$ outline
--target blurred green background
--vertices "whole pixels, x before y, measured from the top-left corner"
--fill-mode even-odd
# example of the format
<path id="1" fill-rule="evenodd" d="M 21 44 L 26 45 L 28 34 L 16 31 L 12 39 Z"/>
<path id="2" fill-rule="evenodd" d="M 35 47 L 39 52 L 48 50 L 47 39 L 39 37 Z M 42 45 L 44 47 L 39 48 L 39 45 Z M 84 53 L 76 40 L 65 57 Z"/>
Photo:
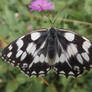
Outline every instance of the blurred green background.
<path id="1" fill-rule="evenodd" d="M 0 0 L 0 50 L 1 52 L 3 48 L 12 41 L 13 41 L 17 38 L 31 31 L 34 29 L 49 28 L 50 26 L 49 20 L 45 17 L 41 17 L 41 14 L 37 12 L 29 12 L 30 8 L 29 10 L 28 5 L 33 1 L 31 0 Z M 55 27 L 60 28 L 69 29 L 80 34 L 85 36 L 91 40 L 92 38 L 92 0 L 52 0 L 55 10 L 48 13 L 51 15 L 54 17 L 55 17 L 58 12 L 63 12 L 59 14 L 57 19 L 55 23 Z M 21 73 L 19 68 L 13 67 L 9 65 L 9 64 L 5 62 L 0 58 L 0 92 L 54 92 L 56 91 L 52 89 L 54 88 L 49 87 L 39 78 L 29 78 L 22 73 Z M 60 77 L 56 76 L 54 72 L 50 72 L 47 76 L 44 77 L 48 82 L 51 85 L 55 88 L 57 92 L 91 92 L 92 90 L 92 70 L 88 72 L 83 74 L 82 76 L 75 79 L 71 78 L 66 78 L 62 76 Z M 86 22 L 85 26 L 84 24 L 77 23 L 76 21 L 67 22 L 59 20 L 62 18 L 63 18 L 67 20 L 69 19 L 76 20 L 84 22 L 84 21 L 90 23 L 90 25 L 89 26 Z M 62 11 L 60 11 L 64 8 L 66 8 Z M 43 14 L 46 15 L 46 13 Z M 52 20 L 54 19 L 52 18 L 51 18 Z"/>

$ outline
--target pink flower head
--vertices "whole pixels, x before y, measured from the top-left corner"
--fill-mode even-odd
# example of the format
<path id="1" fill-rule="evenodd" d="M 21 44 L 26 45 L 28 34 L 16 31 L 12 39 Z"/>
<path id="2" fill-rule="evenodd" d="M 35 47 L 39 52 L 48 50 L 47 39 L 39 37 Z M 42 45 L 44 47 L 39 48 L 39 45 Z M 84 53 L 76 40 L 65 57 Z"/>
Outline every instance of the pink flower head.
<path id="1" fill-rule="evenodd" d="M 29 30 L 32 30 L 33 28 L 32 24 L 31 26 L 30 24 L 28 27 Z"/>
<path id="2" fill-rule="evenodd" d="M 29 8 L 32 8 L 30 10 L 31 12 L 35 10 L 40 11 L 38 12 L 42 11 L 53 10 L 54 8 L 51 1 L 49 3 L 48 0 L 35 0 L 35 2 L 34 0 L 30 6 L 29 4 Z"/>

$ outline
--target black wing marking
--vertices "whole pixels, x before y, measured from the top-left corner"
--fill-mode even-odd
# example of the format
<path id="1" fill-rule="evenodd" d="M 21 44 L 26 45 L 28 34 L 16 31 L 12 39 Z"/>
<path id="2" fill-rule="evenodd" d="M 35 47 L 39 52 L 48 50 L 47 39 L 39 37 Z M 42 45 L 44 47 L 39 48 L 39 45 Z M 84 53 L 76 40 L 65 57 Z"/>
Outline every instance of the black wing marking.
<path id="1" fill-rule="evenodd" d="M 46 37 L 47 37 L 47 30 L 42 30 L 44 31 L 38 31 L 30 33 L 19 38 L 7 46 L 2 52 L 2 58 L 14 66 L 16 66 L 20 67 L 21 70 L 26 74 L 30 76 L 34 75 L 38 76 L 44 74 L 48 74 L 46 73 L 50 70 L 50 66 L 49 66 L 46 54 L 47 54 L 46 51 L 46 49 L 44 49 Z"/>
<path id="2" fill-rule="evenodd" d="M 54 68 L 57 73 L 57 74 L 62 75 L 62 74 L 66 76 L 66 77 L 71 76 L 76 77 L 81 74 L 82 74 L 84 70 L 90 70 L 90 69 L 92 66 L 92 44 L 88 39 L 73 32 L 72 32 L 65 30 L 66 31 L 62 30 L 58 30 L 57 35 L 58 38 L 57 43 L 57 51 L 56 58 L 54 66 Z"/>

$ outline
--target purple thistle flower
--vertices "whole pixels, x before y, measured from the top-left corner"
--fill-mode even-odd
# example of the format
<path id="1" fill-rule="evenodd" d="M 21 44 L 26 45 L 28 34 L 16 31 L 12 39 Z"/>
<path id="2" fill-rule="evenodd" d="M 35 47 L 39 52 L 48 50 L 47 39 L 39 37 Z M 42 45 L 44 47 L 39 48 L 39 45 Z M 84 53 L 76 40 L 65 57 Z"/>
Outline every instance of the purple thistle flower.
<path id="1" fill-rule="evenodd" d="M 31 12 L 35 10 L 40 11 L 38 12 L 42 11 L 53 10 L 54 8 L 51 1 L 49 3 L 48 0 L 36 0 L 32 2 L 33 3 L 29 5 L 29 8 L 32 8 L 30 10 Z"/>

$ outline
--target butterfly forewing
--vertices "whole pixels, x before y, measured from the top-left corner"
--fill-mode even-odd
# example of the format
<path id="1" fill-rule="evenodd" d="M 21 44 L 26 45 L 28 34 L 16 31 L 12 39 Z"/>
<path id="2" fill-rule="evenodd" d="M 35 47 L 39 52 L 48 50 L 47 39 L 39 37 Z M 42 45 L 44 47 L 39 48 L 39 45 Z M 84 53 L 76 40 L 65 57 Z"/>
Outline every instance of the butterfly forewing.
<path id="1" fill-rule="evenodd" d="M 24 73 L 30 76 L 34 75 L 38 76 L 42 74 L 46 74 L 50 68 L 49 63 L 48 65 L 47 61 L 48 63 L 46 53 L 46 48 L 44 48 L 45 44 L 46 44 L 47 30 L 41 30 L 43 31 L 38 31 L 30 33 L 19 38 L 7 46 L 2 52 L 2 57 L 11 64 L 15 66 L 19 66 Z"/>
<path id="2" fill-rule="evenodd" d="M 79 75 L 85 70 L 89 70 L 92 64 L 92 45 L 90 41 L 86 38 L 77 34 L 73 32 L 68 31 L 66 30 L 67 31 L 62 30 L 58 30 L 57 35 L 58 39 L 57 37 L 57 45 L 58 43 L 57 47 L 58 45 L 57 49 L 58 49 L 57 51 L 56 58 L 54 66 L 54 68 L 57 73 L 58 74 L 62 75 L 62 74 L 66 76 L 66 77 L 71 76 L 77 77 Z"/>

